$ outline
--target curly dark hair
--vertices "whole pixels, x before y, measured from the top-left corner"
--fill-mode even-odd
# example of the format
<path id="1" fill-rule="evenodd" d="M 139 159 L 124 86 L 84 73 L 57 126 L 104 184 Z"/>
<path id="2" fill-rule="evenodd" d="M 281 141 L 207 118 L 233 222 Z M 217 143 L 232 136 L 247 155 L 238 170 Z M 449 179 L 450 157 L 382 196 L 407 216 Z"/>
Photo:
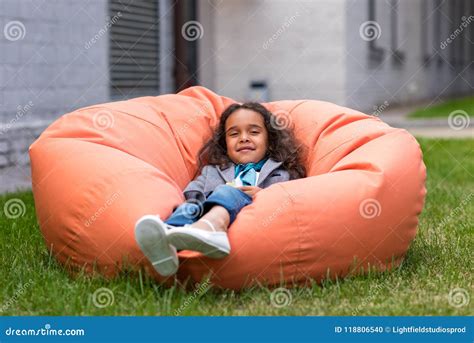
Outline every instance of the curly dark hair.
<path id="1" fill-rule="evenodd" d="M 246 109 L 254 111 L 262 115 L 266 129 L 268 133 L 268 148 L 265 157 L 269 157 L 276 161 L 281 161 L 283 167 L 290 173 L 290 179 L 296 179 L 306 177 L 306 171 L 303 162 L 306 157 L 307 149 L 303 144 L 299 143 L 294 134 L 292 128 L 287 128 L 279 123 L 280 118 L 272 113 L 259 103 L 253 102 L 247 102 L 242 104 L 234 103 L 227 107 L 223 112 L 221 116 L 220 121 L 211 138 L 199 151 L 199 170 L 206 164 L 218 165 L 222 168 L 228 167 L 232 161 L 228 156 L 225 135 L 225 125 L 226 121 L 231 114 L 237 110 L 242 109 Z M 290 118 L 283 118 L 283 120 L 289 120 Z"/>

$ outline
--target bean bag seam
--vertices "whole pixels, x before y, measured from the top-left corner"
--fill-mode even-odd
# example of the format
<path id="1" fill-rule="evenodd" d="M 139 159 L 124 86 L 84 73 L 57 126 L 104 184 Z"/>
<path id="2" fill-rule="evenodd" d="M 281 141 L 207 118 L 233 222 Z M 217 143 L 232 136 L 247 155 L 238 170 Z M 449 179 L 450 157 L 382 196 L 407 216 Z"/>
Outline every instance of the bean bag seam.
<path id="1" fill-rule="evenodd" d="M 116 109 L 112 109 L 107 106 L 99 106 L 93 105 L 91 106 L 76 110 L 70 113 L 71 114 L 75 112 L 82 112 L 87 111 L 93 109 L 97 109 L 104 108 L 116 112 L 131 116 L 135 118 L 139 119 L 152 125 L 162 130 L 163 128 L 160 126 L 147 120 L 127 112 L 120 110 Z M 93 143 L 98 144 L 112 148 L 123 152 L 139 160 L 144 162 L 154 168 L 160 170 L 146 161 L 141 159 L 134 155 L 130 154 L 130 153 L 116 147 L 111 146 L 100 142 L 94 142 L 83 140 L 77 137 L 53 137 L 56 138 L 65 138 L 78 139 L 85 142 Z M 160 111 L 156 111 L 150 106 L 146 104 L 142 103 L 144 106 L 148 107 L 158 114 L 163 118 L 167 125 L 176 142 L 178 138 L 175 132 L 169 122 L 168 118 Z M 182 163 L 186 168 L 187 174 L 188 172 L 188 177 L 192 177 L 189 175 L 193 175 L 192 179 L 194 179 L 195 173 L 191 174 L 184 160 L 182 158 Z M 176 184 L 173 179 L 173 183 Z"/>
<path id="2" fill-rule="evenodd" d="M 83 112 L 91 109 L 100 108 L 111 110 L 111 111 L 120 113 L 128 115 L 138 119 L 146 122 L 158 128 L 163 129 L 160 126 L 143 118 L 130 113 L 115 109 L 114 107 L 112 110 L 112 108 L 104 106 L 91 106 L 81 109 L 79 109 L 75 111 L 70 113 L 71 114 L 75 112 Z M 157 112 L 160 113 L 161 115 L 161 112 Z M 169 127 L 169 122 L 168 125 Z"/>
<path id="3" fill-rule="evenodd" d="M 76 137 L 72 138 L 66 137 L 49 137 L 56 139 L 56 138 L 78 140 L 82 142 L 93 144 L 97 144 L 114 150 L 119 151 L 137 160 L 138 161 L 143 163 L 164 175 L 170 180 L 174 183 L 176 184 L 174 180 L 163 172 L 163 171 L 146 161 L 124 150 L 117 148 L 118 147 L 108 145 L 101 142 L 98 142 L 85 140 L 81 138 Z M 141 169 L 141 167 L 135 167 L 130 169 L 125 169 L 128 170 Z M 87 154 L 92 154 L 93 156 L 93 153 L 89 153 Z M 178 189 L 179 187 L 178 186 L 176 185 Z"/>
<path id="4" fill-rule="evenodd" d="M 161 170 L 147 161 L 124 150 L 119 148 L 116 146 L 112 146 L 99 141 L 94 141 L 86 140 L 82 138 L 78 137 L 54 137 L 50 136 L 46 139 L 67 139 L 76 140 L 87 143 L 96 144 L 116 150 L 124 153 L 129 156 L 130 156 L 139 161 L 142 162 L 163 174 L 167 176 L 167 178 L 171 180 L 178 189 L 182 188 L 178 186 L 173 178 L 167 175 Z M 162 128 L 146 120 L 142 120 L 161 129 Z M 126 115 L 127 113 L 120 111 L 116 111 Z M 133 117 L 138 118 L 138 117 L 132 115 Z M 188 174 L 189 177 L 189 170 L 187 170 Z M 184 166 L 186 164 L 182 161 Z M 70 157 L 73 158 L 75 157 Z"/>
<path id="5" fill-rule="evenodd" d="M 299 106 L 309 101 L 310 100 L 304 100 L 300 102 L 291 108 L 288 112 L 291 114 L 292 110 L 293 111 Z"/>
<path id="6" fill-rule="evenodd" d="M 368 143 L 375 141 L 382 137 L 388 136 L 401 131 L 397 129 L 390 132 L 384 133 L 375 137 L 374 138 L 369 140 L 349 151 L 336 162 L 327 173 L 329 173 L 344 170 L 361 170 L 370 171 L 367 169 L 354 168 L 342 169 L 334 170 L 334 167 L 346 158 L 359 149 L 363 147 Z M 365 165 L 369 165 L 373 167 L 371 171 L 377 172 L 379 173 L 383 173 L 383 170 L 378 167 L 370 161 L 365 161 L 367 162 L 362 164 Z"/>
<path id="7" fill-rule="evenodd" d="M 176 142 L 180 142 L 180 145 L 184 146 L 184 145 L 179 136 L 178 135 L 177 136 L 173 127 L 170 123 L 167 116 L 164 113 L 160 112 L 160 113 L 164 119 L 168 126 Z M 180 149 L 179 148 L 179 144 L 177 144 L 178 146 L 178 151 L 179 149 L 180 151 L 180 155 L 182 162 L 186 169 L 188 174 L 188 176 L 191 180 L 195 178 L 196 174 L 197 173 L 190 173 L 190 171 L 184 160 L 183 155 Z M 191 176 L 192 174 L 192 178 Z"/>
<path id="8" fill-rule="evenodd" d="M 295 222 L 297 228 L 298 236 L 298 242 L 297 257 L 295 262 L 294 260 L 294 265 L 295 271 L 293 275 L 297 275 L 298 269 L 298 263 L 300 260 L 301 252 L 302 240 L 303 236 L 302 233 L 302 229 L 298 222 L 297 217 L 296 215 L 295 217 L 295 206 L 294 201 L 292 196 L 285 188 L 281 183 L 280 183 L 275 184 L 283 190 L 283 191 L 288 197 L 290 201 L 291 205 L 291 212 L 293 217 L 293 221 Z"/>
<path id="9" fill-rule="evenodd" d="M 323 156 L 314 162 L 315 163 L 319 162 L 323 159 L 342 146 L 354 140 L 359 139 L 362 137 L 353 137 L 343 142 L 328 152 Z M 344 157 L 356 150 L 365 144 L 386 135 L 396 131 L 395 129 L 394 131 L 388 132 L 384 132 L 377 136 L 371 139 L 352 150 L 347 154 Z M 363 120 L 373 120 L 373 118 L 360 118 L 362 119 L 355 120 L 349 123 L 352 123 Z M 324 131 L 322 131 L 320 135 L 321 136 L 322 135 Z M 318 142 L 319 140 L 319 136 L 317 140 Z"/>

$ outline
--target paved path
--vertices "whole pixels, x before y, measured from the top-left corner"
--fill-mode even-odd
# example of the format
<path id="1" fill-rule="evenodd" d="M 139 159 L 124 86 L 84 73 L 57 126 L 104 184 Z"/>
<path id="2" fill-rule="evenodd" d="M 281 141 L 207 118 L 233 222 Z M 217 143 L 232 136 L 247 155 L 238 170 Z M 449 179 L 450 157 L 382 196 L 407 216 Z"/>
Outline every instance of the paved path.
<path id="1" fill-rule="evenodd" d="M 382 120 L 391 126 L 405 129 L 415 136 L 419 137 L 436 138 L 470 138 L 474 139 L 474 118 L 469 119 L 469 121 L 459 126 L 450 126 L 447 119 L 430 119 L 414 120 L 397 117 L 393 117 L 379 116 Z"/>
<path id="2" fill-rule="evenodd" d="M 392 108 L 388 108 L 379 115 L 380 118 L 391 126 L 395 127 L 404 128 L 417 137 L 438 138 L 474 138 L 474 117 L 467 118 L 465 117 L 459 117 L 460 121 L 450 124 L 447 117 L 445 118 L 438 118 L 408 119 L 407 115 L 416 109 L 427 105 L 422 103 L 410 106 L 403 106 Z"/>

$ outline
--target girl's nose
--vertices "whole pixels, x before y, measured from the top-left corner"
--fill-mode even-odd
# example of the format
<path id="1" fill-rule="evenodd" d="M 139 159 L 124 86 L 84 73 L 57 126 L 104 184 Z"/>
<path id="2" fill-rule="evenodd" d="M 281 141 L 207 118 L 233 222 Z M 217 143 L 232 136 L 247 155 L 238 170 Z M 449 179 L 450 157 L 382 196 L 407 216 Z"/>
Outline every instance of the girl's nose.
<path id="1" fill-rule="evenodd" d="M 240 137 L 240 141 L 243 142 L 245 142 L 249 140 L 247 135 L 246 134 L 242 134 Z"/>

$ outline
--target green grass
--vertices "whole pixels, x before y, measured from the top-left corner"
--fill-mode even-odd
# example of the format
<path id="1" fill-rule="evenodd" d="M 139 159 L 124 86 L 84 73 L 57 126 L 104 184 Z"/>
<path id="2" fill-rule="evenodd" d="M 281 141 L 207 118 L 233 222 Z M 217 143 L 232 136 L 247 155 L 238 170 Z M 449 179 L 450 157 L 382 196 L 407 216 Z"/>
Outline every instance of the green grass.
<path id="1" fill-rule="evenodd" d="M 421 108 L 414 111 L 409 114 L 408 118 L 412 119 L 427 118 L 445 118 L 449 116 L 451 112 L 458 111 L 462 111 L 466 112 L 470 117 L 474 116 L 474 96 L 469 96 L 471 97 L 466 97 L 457 99 L 449 100 L 436 105 L 425 108 Z"/>
<path id="2" fill-rule="evenodd" d="M 398 268 L 390 272 L 358 276 L 304 288 L 290 289 L 291 301 L 286 307 L 274 307 L 270 301 L 271 290 L 261 287 L 239 292 L 209 289 L 197 294 L 178 287 L 166 288 L 141 275 L 135 277 L 125 274 L 113 281 L 83 276 L 72 280 L 46 250 L 35 218 L 33 197 L 31 192 L 10 194 L 0 197 L 2 210 L 7 199 L 20 198 L 26 205 L 26 213 L 18 219 L 8 219 L 1 212 L 0 249 L 0 307 L 5 315 L 173 315 L 182 306 L 181 315 L 418 315 L 473 315 L 473 300 L 460 308 L 449 305 L 448 296 L 451 289 L 462 288 L 472 297 L 473 283 L 473 261 L 472 257 L 474 202 L 474 175 L 473 140 L 442 140 L 420 139 L 428 172 L 427 185 L 428 191 L 425 209 L 421 216 L 419 231 L 408 252 L 405 262 Z M 95 306 L 92 300 L 93 293 L 103 286 L 113 291 L 114 301 L 109 306 L 102 308 Z"/>

